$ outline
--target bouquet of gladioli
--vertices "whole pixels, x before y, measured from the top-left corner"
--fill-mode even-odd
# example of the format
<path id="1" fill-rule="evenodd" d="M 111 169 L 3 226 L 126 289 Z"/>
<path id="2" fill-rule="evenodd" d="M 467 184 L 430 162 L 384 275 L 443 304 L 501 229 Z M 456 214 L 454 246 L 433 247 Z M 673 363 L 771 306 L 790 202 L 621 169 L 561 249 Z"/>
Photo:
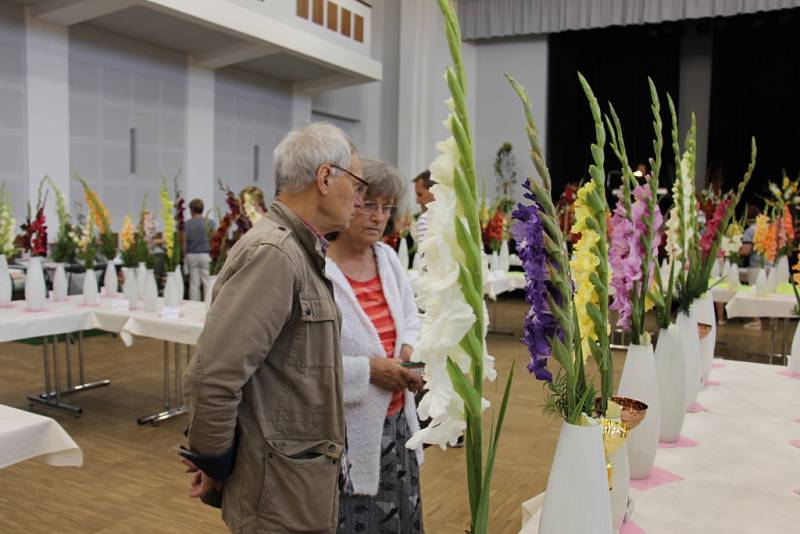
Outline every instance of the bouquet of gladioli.
<path id="1" fill-rule="evenodd" d="M 607 241 L 604 160 L 605 131 L 598 103 L 587 81 L 579 73 L 579 79 L 589 102 L 595 125 L 596 141 L 591 147 L 593 162 L 589 169 L 590 179 L 578 191 L 575 206 L 575 223 L 570 231 L 580 233 L 572 263 L 568 261 L 565 233 L 559 228 L 557 211 L 552 201 L 551 182 L 533 116 L 531 103 L 524 88 L 509 77 L 509 81 L 523 103 L 532 161 L 542 184 L 530 179 L 523 185 L 529 204 L 519 204 L 513 215 L 515 224 L 512 230 L 526 275 L 526 301 L 532 305 L 524 324 L 525 333 L 524 340 L 531 356 L 529 369 L 538 379 L 546 381 L 549 393 L 545 402 L 545 413 L 563 418 L 569 423 L 578 424 L 583 415 L 593 415 L 595 391 L 591 380 L 587 379 L 586 358 L 592 356 L 600 372 L 601 392 L 601 412 L 605 413 L 613 385 L 613 375 L 608 333 L 608 245 Z M 547 361 L 552 355 L 561 366 L 555 378 L 547 368 Z"/>
<path id="2" fill-rule="evenodd" d="M 147 196 L 145 195 L 140 210 L 138 230 L 134 244 L 136 262 L 144 262 L 149 270 L 155 267 L 155 257 L 151 252 L 151 248 L 154 242 L 157 228 L 157 224 L 151 211 L 146 208 L 147 204 Z"/>
<path id="3" fill-rule="evenodd" d="M 166 178 L 162 177 L 162 185 L 160 189 L 160 196 L 163 225 L 162 237 L 165 245 L 165 264 L 167 271 L 172 272 L 180 263 L 181 253 L 180 238 L 178 232 L 176 232 L 176 220 L 174 212 L 176 207 L 170 195 L 166 182 Z M 179 193 L 176 189 L 176 196 L 179 197 Z"/>
<path id="4" fill-rule="evenodd" d="M 34 256 L 46 256 L 48 251 L 47 230 L 46 219 L 44 211 L 47 196 L 47 192 L 43 193 L 43 186 L 45 181 L 44 177 L 40 182 L 38 189 L 36 209 L 35 210 L 35 218 L 31 221 L 31 214 L 30 203 L 28 203 L 28 211 L 25 223 L 20 226 L 23 232 L 20 238 L 23 250 L 30 253 Z"/>
<path id="5" fill-rule="evenodd" d="M 97 244 L 94 225 L 95 223 L 95 218 L 89 214 L 82 222 L 83 217 L 79 216 L 79 223 L 73 227 L 70 235 L 75 243 L 77 250 L 77 256 L 83 261 L 84 267 L 89 270 L 93 268 L 96 262 Z"/>
<path id="6" fill-rule="evenodd" d="M 117 252 L 117 240 L 113 233 L 111 226 L 111 219 L 109 211 L 99 197 L 96 191 L 91 189 L 87 181 L 79 175 L 75 175 L 75 179 L 80 182 L 84 190 L 84 196 L 89 211 L 88 218 L 94 218 L 93 226 L 97 229 L 100 240 L 100 250 L 103 255 L 109 261 L 113 260 Z"/>
<path id="7" fill-rule="evenodd" d="M 10 193 L 7 193 L 4 182 L 0 188 L 0 254 L 4 254 L 7 258 L 16 255 L 15 237 L 14 230 L 16 226 L 16 221 L 13 215 L 12 205 Z"/>
<path id="8" fill-rule="evenodd" d="M 67 210 L 65 198 L 63 193 L 57 186 L 54 181 L 47 175 L 46 179 L 55 194 L 56 202 L 56 207 L 59 223 L 57 239 L 52 248 L 52 256 L 54 261 L 59 262 L 70 262 L 74 261 L 76 254 L 76 248 L 75 241 L 70 237 L 71 225 L 71 217 Z"/>
<path id="9" fill-rule="evenodd" d="M 137 249 L 136 251 L 137 237 L 133 221 L 130 215 L 126 214 L 124 218 L 122 227 L 119 234 L 119 249 L 122 257 L 123 263 L 125 267 L 136 267 L 137 263 Z"/>

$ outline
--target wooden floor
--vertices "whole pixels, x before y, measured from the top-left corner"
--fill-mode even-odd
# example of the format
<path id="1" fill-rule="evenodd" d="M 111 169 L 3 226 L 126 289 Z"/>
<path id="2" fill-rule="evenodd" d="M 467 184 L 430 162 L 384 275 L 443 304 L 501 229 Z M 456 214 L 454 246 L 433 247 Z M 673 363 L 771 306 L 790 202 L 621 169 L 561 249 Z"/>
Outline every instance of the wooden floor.
<path id="1" fill-rule="evenodd" d="M 161 408 L 161 342 L 141 338 L 128 350 L 117 337 L 103 336 L 86 340 L 87 379 L 111 378 L 112 386 L 75 395 L 70 401 L 85 408 L 81 418 L 39 407 L 33 409 L 57 419 L 83 449 L 85 460 L 82 468 L 53 468 L 33 460 L 0 470 L 0 533 L 205 533 L 226 532 L 217 512 L 187 498 L 187 476 L 183 474 L 174 447 L 182 442 L 180 434 L 186 423 L 185 416 L 154 426 L 138 427 L 136 419 Z M 525 348 L 519 341 L 520 325 L 527 308 L 520 297 L 502 298 L 497 311 L 498 326 L 517 330 L 514 336 L 490 335 L 489 350 L 496 357 L 500 391 L 513 361 L 516 377 L 497 460 L 491 502 L 491 533 L 516 533 L 520 526 L 520 503 L 544 489 L 560 425 L 542 416 L 540 408 L 543 393 L 542 385 L 526 372 L 527 356 Z M 426 532 L 434 534 L 462 534 L 469 526 L 464 469 L 464 449 L 441 450 L 430 446 L 422 472 L 423 507 Z M 0 404 L 29 409 L 24 395 L 41 390 L 41 347 L 14 343 L 0 344 Z M 744 348 L 766 346 L 767 332 L 741 329 L 742 322 L 732 322 L 719 330 L 718 356 L 759 361 L 744 354 Z M 615 353 L 615 371 L 618 378 L 624 356 Z M 494 398 L 493 384 L 487 396 Z"/>

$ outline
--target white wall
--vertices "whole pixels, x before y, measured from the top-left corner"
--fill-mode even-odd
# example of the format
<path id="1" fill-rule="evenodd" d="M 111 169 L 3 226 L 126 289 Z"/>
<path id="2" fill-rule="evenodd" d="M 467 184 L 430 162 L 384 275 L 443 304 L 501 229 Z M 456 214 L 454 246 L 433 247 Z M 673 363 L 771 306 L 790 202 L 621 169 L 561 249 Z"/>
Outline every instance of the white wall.
<path id="1" fill-rule="evenodd" d="M 525 130 L 525 122 L 522 105 L 504 76 L 507 72 L 526 88 L 533 106 L 535 120 L 539 131 L 542 144 L 547 145 L 547 95 L 548 45 L 546 36 L 529 36 L 525 37 L 480 41 L 477 45 L 477 131 L 475 148 L 476 156 L 476 168 L 479 181 L 485 178 L 487 195 L 490 199 L 496 199 L 496 181 L 493 167 L 497 150 L 504 141 L 511 142 L 516 163 L 517 174 L 516 199 L 522 200 L 521 185 L 527 177 L 536 175 L 529 157 L 529 144 Z"/>
<path id="2" fill-rule="evenodd" d="M 681 144 L 690 126 L 691 111 L 695 112 L 697 123 L 696 185 L 698 189 L 705 187 L 709 129 L 713 39 L 710 30 L 700 34 L 697 30 L 697 23 L 687 21 L 685 30 L 681 40 L 680 85 L 678 102 L 679 126 L 681 133 Z"/>
<path id="3" fill-rule="evenodd" d="M 24 8 L 14 4 L 0 3 L 0 182 L 4 183 L 7 191 L 11 194 L 14 216 L 20 223 L 26 212 L 26 203 L 28 197 L 27 146 L 25 24 Z"/>
<path id="4" fill-rule="evenodd" d="M 179 173 L 179 188 L 186 191 L 185 159 L 186 135 L 186 57 L 114 34 L 84 27 L 70 29 L 69 64 L 70 102 L 70 164 L 73 172 L 82 174 L 98 192 L 110 211 L 114 228 L 119 228 L 124 214 L 138 215 L 143 197 L 147 195 L 149 210 L 159 210 L 158 192 L 162 182 L 162 176 L 166 176 L 171 187 L 173 177 Z M 133 126 L 136 130 L 135 173 L 130 168 L 130 130 Z M 83 194 L 79 183 L 73 181 L 71 191 L 73 201 L 78 200 L 83 204 Z"/>
<path id="5" fill-rule="evenodd" d="M 273 159 L 272 154 L 275 147 L 285 134 L 291 129 L 293 117 L 292 109 L 293 99 L 290 84 L 231 68 L 216 71 L 214 152 L 215 156 L 214 175 L 237 194 L 243 187 L 255 185 L 261 188 L 268 203 L 274 196 Z M 259 146 L 258 180 L 254 180 L 254 144 Z M 224 193 L 217 187 L 215 191 L 215 203 L 224 211 Z"/>

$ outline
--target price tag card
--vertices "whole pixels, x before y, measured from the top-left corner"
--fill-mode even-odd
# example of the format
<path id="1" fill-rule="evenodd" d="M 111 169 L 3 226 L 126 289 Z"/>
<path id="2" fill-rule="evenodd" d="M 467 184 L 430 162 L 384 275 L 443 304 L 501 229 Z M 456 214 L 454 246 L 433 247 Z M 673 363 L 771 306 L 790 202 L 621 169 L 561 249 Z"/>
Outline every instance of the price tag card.
<path id="1" fill-rule="evenodd" d="M 180 308 L 177 306 L 171 307 L 173 306 L 163 306 L 161 314 L 162 318 L 167 319 L 180 319 Z"/>
<path id="2" fill-rule="evenodd" d="M 126 312 L 130 310 L 130 301 L 126 299 L 113 299 L 112 302 L 112 311 L 117 312 Z"/>

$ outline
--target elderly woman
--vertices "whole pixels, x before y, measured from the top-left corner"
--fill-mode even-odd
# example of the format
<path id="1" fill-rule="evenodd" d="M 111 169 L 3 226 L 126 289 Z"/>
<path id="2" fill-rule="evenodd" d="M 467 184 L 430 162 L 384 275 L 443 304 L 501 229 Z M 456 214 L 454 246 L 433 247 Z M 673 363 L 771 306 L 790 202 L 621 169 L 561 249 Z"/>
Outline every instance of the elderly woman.
<path id="1" fill-rule="evenodd" d="M 349 470 L 349 482 L 340 496 L 339 533 L 363 532 L 368 533 L 387 532 L 407 534 L 422 532 L 422 516 L 419 487 L 419 464 L 422 459 L 422 449 L 408 450 L 404 444 L 419 427 L 413 393 L 422 386 L 421 376 L 399 364 L 410 359 L 419 330 L 419 318 L 410 283 L 394 251 L 380 240 L 389 232 L 397 203 L 405 197 L 407 186 L 396 170 L 376 160 L 363 159 L 364 177 L 369 183 L 364 203 L 357 208 L 348 228 L 335 236 L 328 249 L 326 275 L 333 283 L 335 299 L 343 316 L 341 335 Z"/>

